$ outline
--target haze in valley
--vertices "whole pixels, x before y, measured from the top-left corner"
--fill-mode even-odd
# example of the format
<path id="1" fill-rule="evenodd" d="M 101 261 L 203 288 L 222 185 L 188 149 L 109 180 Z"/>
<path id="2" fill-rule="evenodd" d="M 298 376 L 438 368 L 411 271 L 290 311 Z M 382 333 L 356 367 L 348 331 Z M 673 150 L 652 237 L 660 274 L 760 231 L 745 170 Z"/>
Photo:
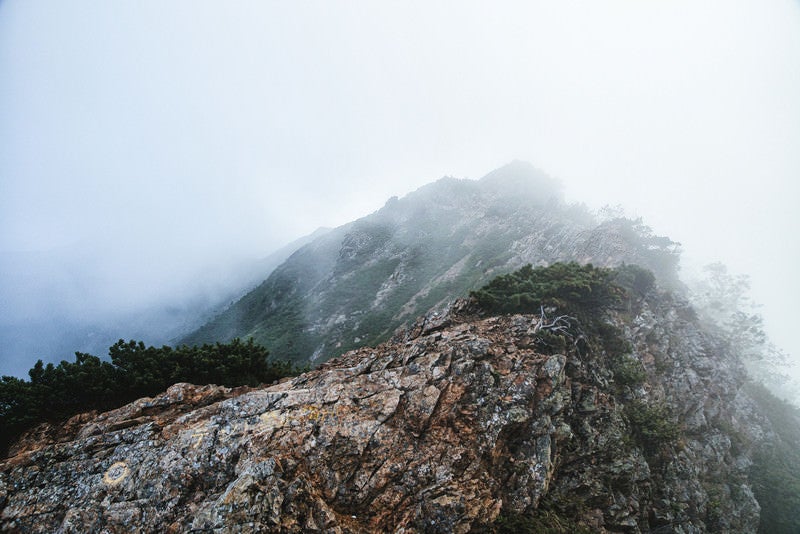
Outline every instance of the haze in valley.
<path id="1" fill-rule="evenodd" d="M 787 0 L 736 1 L 466 2 L 183 2 L 0 2 L 0 372 L 22 376 L 37 358 L 54 361 L 71 357 L 62 340 L 77 333 L 80 340 L 140 336 L 163 323 L 224 302 L 258 280 L 270 252 L 321 227 L 334 227 L 379 209 L 391 195 L 401 196 L 444 175 L 476 179 L 514 159 L 529 161 L 564 184 L 568 199 L 594 208 L 615 204 L 683 245 L 686 275 L 713 261 L 723 261 L 734 273 L 751 275 L 753 300 L 760 302 L 770 338 L 795 358 L 800 358 L 796 333 L 800 221 L 800 2 Z"/>

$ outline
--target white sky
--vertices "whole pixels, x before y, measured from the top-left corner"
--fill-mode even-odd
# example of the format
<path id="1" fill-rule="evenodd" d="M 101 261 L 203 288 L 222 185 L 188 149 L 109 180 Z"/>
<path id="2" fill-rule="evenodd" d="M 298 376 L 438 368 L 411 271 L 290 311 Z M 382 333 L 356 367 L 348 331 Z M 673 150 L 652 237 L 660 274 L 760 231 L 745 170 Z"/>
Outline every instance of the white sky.
<path id="1" fill-rule="evenodd" d="M 685 260 L 699 264 L 721 259 L 737 272 L 750 274 L 774 340 L 799 356 L 796 337 L 800 219 L 800 8 L 798 0 L 706 1 L 656 0 L 517 2 L 358 2 L 60 1 L 0 0 L 0 254 L 45 253 L 54 270 L 75 269 L 88 285 L 68 306 L 94 310 L 170 297 L 225 260 L 258 256 L 319 226 L 336 226 L 379 208 L 390 195 L 401 195 L 444 175 L 477 178 L 514 158 L 525 159 L 565 182 L 569 197 L 594 207 L 617 202 L 645 219 L 655 230 L 685 244 Z M 44 269 L 4 283 L 17 287 L 0 312 L 19 314 L 29 284 L 43 287 L 54 278 Z"/>

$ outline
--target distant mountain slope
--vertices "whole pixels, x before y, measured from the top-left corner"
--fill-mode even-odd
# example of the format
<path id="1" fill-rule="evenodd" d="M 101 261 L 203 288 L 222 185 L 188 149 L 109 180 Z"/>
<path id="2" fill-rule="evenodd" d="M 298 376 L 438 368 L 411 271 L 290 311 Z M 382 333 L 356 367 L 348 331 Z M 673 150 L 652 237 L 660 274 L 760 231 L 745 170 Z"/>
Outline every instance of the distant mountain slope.
<path id="1" fill-rule="evenodd" d="M 677 253 L 673 242 L 652 235 L 633 221 L 619 219 L 600 224 L 584 207 L 564 204 L 559 184 L 527 163 L 513 162 L 476 181 L 443 178 L 400 199 L 392 198 L 377 212 L 335 229 L 299 249 L 256 288 L 204 326 L 182 340 L 189 344 L 229 340 L 235 337 L 251 337 L 268 347 L 274 356 L 300 362 L 321 361 L 363 345 L 385 341 L 396 329 L 429 310 L 463 295 L 497 275 L 530 263 L 539 265 L 572 260 L 606 266 L 632 262 L 652 269 L 664 285 L 676 284 Z"/>
<path id="2" fill-rule="evenodd" d="M 0 374 L 24 377 L 37 359 L 53 363 L 69 357 L 76 351 L 100 355 L 106 354 L 108 347 L 122 337 L 144 340 L 153 345 L 172 343 L 200 327 L 252 289 L 299 248 L 326 233 L 329 229 L 321 228 L 310 235 L 297 239 L 263 258 L 244 262 L 233 262 L 202 281 L 192 280 L 196 287 L 148 304 L 130 305 L 119 310 L 109 306 L 97 311 L 86 305 L 85 293 L 95 289 L 97 281 L 76 267 L 77 260 L 71 260 L 63 266 L 54 255 L 46 253 L 21 253 L 0 255 Z"/>

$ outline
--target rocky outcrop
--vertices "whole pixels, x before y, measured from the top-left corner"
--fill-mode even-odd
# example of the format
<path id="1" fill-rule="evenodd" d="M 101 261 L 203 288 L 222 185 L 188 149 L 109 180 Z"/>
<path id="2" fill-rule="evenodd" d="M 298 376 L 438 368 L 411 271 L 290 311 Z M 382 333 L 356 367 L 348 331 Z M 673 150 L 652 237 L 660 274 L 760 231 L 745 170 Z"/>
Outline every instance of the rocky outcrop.
<path id="1" fill-rule="evenodd" d="M 756 441 L 771 432 L 740 388 L 745 375 L 717 344 L 698 329 L 689 308 L 663 294 L 640 304 L 636 310 L 611 317 L 634 348 L 629 363 L 644 371 L 646 380 L 625 381 L 608 354 L 570 350 L 549 354 L 541 349 L 534 316 L 474 317 L 464 300 L 442 313 L 431 313 L 384 345 L 352 351 L 304 375 L 256 390 L 177 384 L 160 397 L 141 400 L 112 412 L 73 419 L 67 426 L 33 435 L 0 465 L 0 530 L 15 532 L 452 532 L 489 531 L 501 524 L 523 524 L 545 514 L 552 523 L 597 532 L 755 532 L 760 511 L 747 479 L 748 450 L 737 446 L 730 427 Z M 667 418 L 680 432 L 662 441 L 632 426 L 631 407 L 660 407 L 645 413 Z"/>

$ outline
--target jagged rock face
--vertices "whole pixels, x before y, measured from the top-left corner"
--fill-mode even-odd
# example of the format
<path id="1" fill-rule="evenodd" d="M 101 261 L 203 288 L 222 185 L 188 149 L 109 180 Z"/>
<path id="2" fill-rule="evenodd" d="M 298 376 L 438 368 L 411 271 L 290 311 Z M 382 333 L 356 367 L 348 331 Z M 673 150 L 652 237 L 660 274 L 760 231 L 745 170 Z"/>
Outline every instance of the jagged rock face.
<path id="1" fill-rule="evenodd" d="M 213 320 L 182 341 L 191 344 L 254 337 L 278 358 L 314 364 L 365 344 L 373 345 L 387 340 L 398 327 L 404 327 L 429 310 L 463 296 L 497 276 L 527 264 L 546 265 L 560 261 L 591 262 L 599 266 L 616 266 L 622 263 L 635 264 L 652 269 L 666 285 L 674 276 L 671 254 L 659 254 L 653 243 L 641 243 L 631 228 L 618 222 L 601 224 L 583 208 L 564 204 L 557 183 L 529 165 L 517 161 L 478 180 L 441 179 L 399 199 L 390 200 L 382 209 L 366 217 L 336 229 L 301 248 L 258 287 Z"/>
<path id="2" fill-rule="evenodd" d="M 519 509 L 535 505 L 552 476 L 553 431 L 547 424 L 523 440 L 518 434 L 538 416 L 546 417 L 563 409 L 564 356 L 543 356 L 528 348 L 504 347 L 504 321 L 489 320 L 477 325 L 465 324 L 374 351 L 366 348 L 324 368 L 272 387 L 243 394 L 182 414 L 174 406 L 184 406 L 185 398 L 201 399 L 231 394 L 222 388 L 178 384 L 156 401 L 143 400 L 85 423 L 71 441 L 26 451 L 4 463 L 2 479 L 3 528 L 44 532 L 102 530 L 128 531 L 139 525 L 150 531 L 195 529 L 317 531 L 407 531 L 466 532 L 471 525 L 492 522 L 506 497 Z M 145 409 L 163 405 L 164 411 L 148 414 Z"/>
<path id="3" fill-rule="evenodd" d="M 534 316 L 464 317 L 464 302 L 446 314 L 431 314 L 385 345 L 351 352 L 299 377 L 263 389 L 235 391 L 214 386 L 175 385 L 159 398 L 142 400 L 99 416 L 79 418 L 59 430 L 41 434 L 60 443 L 29 441 L 0 466 L 0 530 L 24 532 L 206 532 L 273 531 L 296 532 L 464 532 L 486 530 L 498 518 L 533 512 L 544 503 L 595 532 L 754 532 L 758 521 L 758 506 L 747 485 L 747 451 L 734 451 L 720 421 L 748 417 L 749 433 L 767 432 L 739 391 L 742 376 L 674 306 L 644 305 L 631 322 L 618 317 L 648 374 L 648 381 L 636 389 L 614 387 L 614 375 L 604 355 L 543 354 L 537 349 Z M 678 417 L 685 430 L 679 442 L 664 445 L 670 454 L 650 454 L 635 442 L 621 406 L 631 397 L 664 400 Z"/>

